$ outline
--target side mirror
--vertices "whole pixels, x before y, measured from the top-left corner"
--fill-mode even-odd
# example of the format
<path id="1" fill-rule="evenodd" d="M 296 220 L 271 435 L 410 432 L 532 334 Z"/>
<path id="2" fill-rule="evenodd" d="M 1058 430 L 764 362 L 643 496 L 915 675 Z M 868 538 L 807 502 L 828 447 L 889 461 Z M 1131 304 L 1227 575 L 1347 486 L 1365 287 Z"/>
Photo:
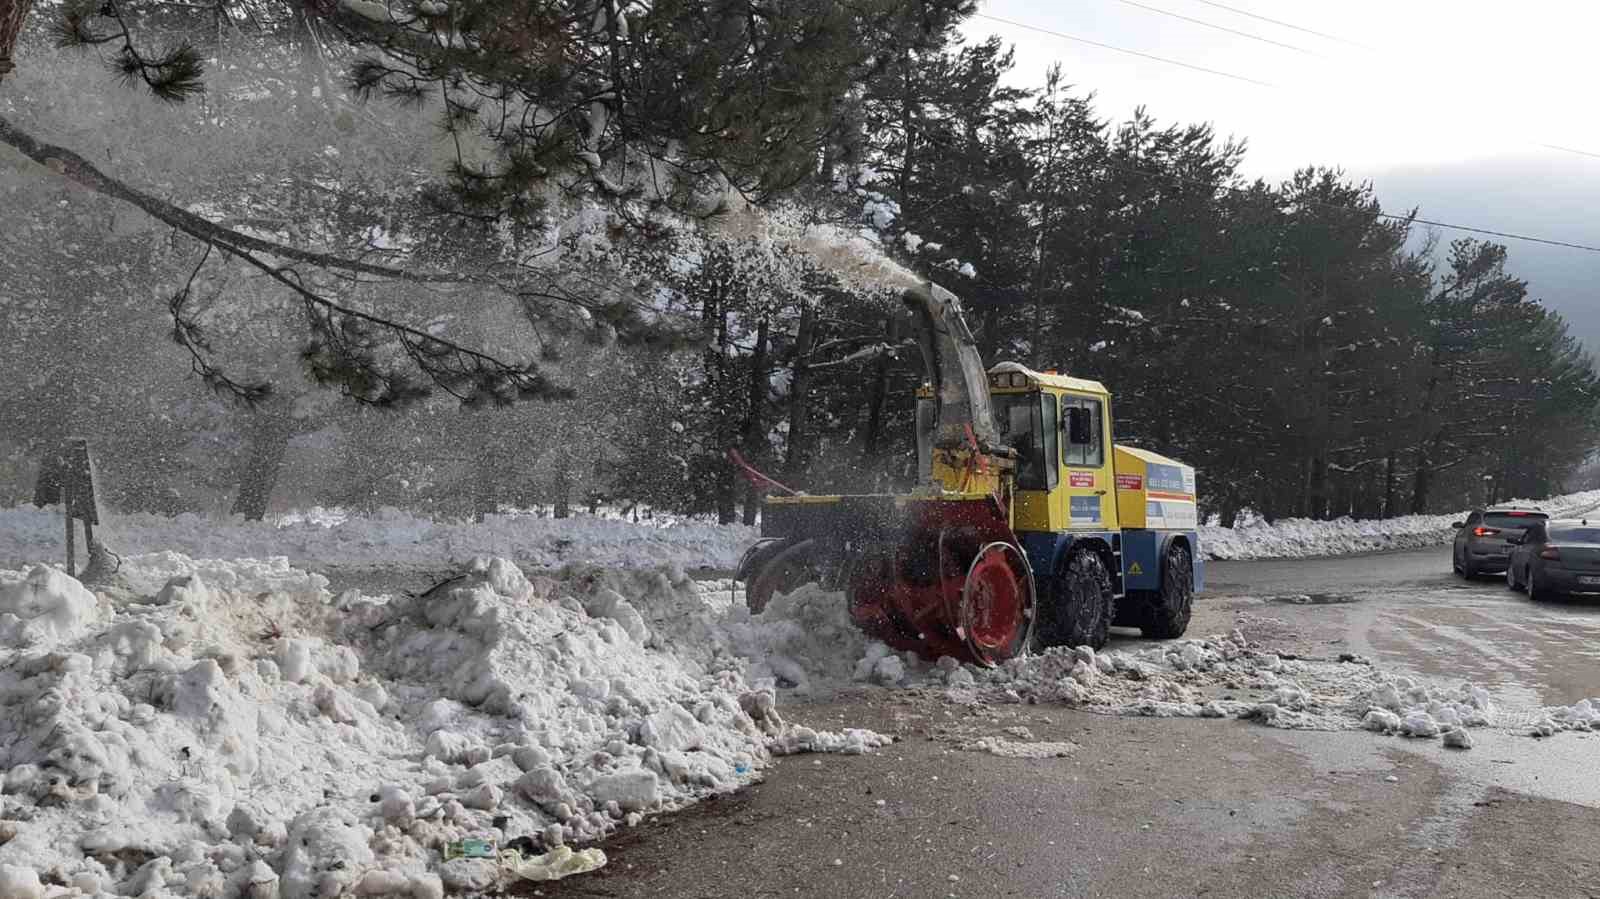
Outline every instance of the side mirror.
<path id="1" fill-rule="evenodd" d="M 1068 407 L 1066 411 L 1066 426 L 1068 443 L 1072 445 L 1090 445 L 1093 441 L 1091 422 L 1091 412 L 1088 408 L 1080 407 Z"/>
<path id="2" fill-rule="evenodd" d="M 1465 522 L 1453 522 L 1452 527 L 1458 529 L 1465 527 Z"/>

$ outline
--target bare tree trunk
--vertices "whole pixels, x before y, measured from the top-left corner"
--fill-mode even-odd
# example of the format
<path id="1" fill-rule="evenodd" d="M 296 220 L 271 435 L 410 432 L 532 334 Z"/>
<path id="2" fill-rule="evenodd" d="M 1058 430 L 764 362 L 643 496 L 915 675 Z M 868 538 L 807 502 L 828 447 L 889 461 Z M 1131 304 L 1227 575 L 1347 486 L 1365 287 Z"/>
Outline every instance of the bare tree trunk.
<path id="1" fill-rule="evenodd" d="M 481 523 L 490 515 L 498 512 L 499 496 L 499 482 L 495 454 L 490 447 L 486 446 L 481 448 L 476 460 L 472 484 L 472 497 L 474 520 Z"/>
<path id="2" fill-rule="evenodd" d="M 744 454 L 753 462 L 763 460 L 770 448 L 763 433 L 763 411 L 770 387 L 768 367 L 769 324 L 764 318 L 758 326 L 757 339 L 751 361 L 748 402 L 743 431 Z M 747 525 L 755 525 L 759 511 L 760 495 L 754 484 L 747 484 L 744 499 L 743 522 Z"/>
<path id="3" fill-rule="evenodd" d="M 1384 491 L 1380 517 L 1386 519 L 1395 516 L 1398 503 L 1398 490 L 1397 453 L 1391 449 L 1385 459 Z"/>
<path id="4" fill-rule="evenodd" d="M 868 416 L 864 444 L 864 453 L 869 462 L 877 461 L 882 441 L 883 423 L 888 395 L 888 383 L 891 366 L 891 359 L 886 355 L 877 362 L 875 375 L 868 402 Z M 898 343 L 900 321 L 899 317 L 890 317 L 886 329 L 887 343 L 892 347 Z"/>
<path id="5" fill-rule="evenodd" d="M 247 520 L 258 521 L 263 519 L 278 480 L 288 443 L 293 433 L 293 422 L 284 411 L 264 409 L 253 414 L 250 422 L 249 451 L 239 479 L 240 484 L 232 509 L 233 514 L 244 516 Z"/>
<path id="6" fill-rule="evenodd" d="M 571 514 L 570 507 L 572 484 L 571 469 L 572 463 L 570 457 L 564 452 L 558 451 L 557 455 L 554 486 L 553 517 L 559 519 L 569 518 Z"/>
<path id="7" fill-rule="evenodd" d="M 985 365 L 991 365 L 998 361 L 996 357 L 999 345 L 999 309 L 991 304 L 983 313 L 981 332 L 976 337 L 981 357 L 985 360 Z M 1035 334 L 1031 338 L 1038 341 L 1041 335 Z"/>
<path id="8" fill-rule="evenodd" d="M 1437 440 L 1437 437 L 1418 446 L 1416 468 L 1414 476 L 1410 510 L 1411 514 L 1422 514 L 1426 511 L 1429 492 L 1432 486 L 1431 480 L 1432 470 L 1432 451 Z"/>
<path id="9" fill-rule="evenodd" d="M 814 341 L 815 313 L 813 305 L 807 302 L 802 309 L 795 344 L 789 402 L 789 419 L 785 473 L 791 487 L 801 480 L 808 459 L 810 366 L 809 357 Z"/>

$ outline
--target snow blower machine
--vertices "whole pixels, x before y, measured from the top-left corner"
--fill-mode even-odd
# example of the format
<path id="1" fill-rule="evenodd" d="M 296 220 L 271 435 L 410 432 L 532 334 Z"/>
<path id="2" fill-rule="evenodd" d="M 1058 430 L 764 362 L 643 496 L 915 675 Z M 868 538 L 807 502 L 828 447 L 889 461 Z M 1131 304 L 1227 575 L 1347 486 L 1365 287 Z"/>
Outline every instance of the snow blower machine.
<path id="1" fill-rule="evenodd" d="M 762 506 L 762 538 L 745 553 L 738 570 L 751 611 L 760 612 L 774 596 L 814 582 L 846 593 L 851 617 L 865 632 L 896 649 L 993 666 L 1027 651 L 1055 645 L 1104 646 L 1112 624 L 1138 627 L 1150 638 L 1177 638 L 1187 629 L 1194 593 L 1202 587 L 1193 468 L 1154 453 L 1112 444 L 1110 395 L 1101 384 L 1004 362 L 986 371 L 956 296 L 932 283 L 907 291 L 902 297 L 916 321 L 928 380 L 917 393 L 918 487 L 906 494 L 834 495 L 769 495 Z"/>

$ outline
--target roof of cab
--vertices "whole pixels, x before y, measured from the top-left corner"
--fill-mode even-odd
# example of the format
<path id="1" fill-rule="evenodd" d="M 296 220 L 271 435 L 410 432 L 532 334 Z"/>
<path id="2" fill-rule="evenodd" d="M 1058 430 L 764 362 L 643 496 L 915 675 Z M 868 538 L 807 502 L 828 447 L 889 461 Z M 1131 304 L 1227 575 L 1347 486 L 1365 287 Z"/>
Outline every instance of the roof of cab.
<path id="1" fill-rule="evenodd" d="M 1152 463 L 1166 465 L 1188 467 L 1186 464 L 1147 449 L 1119 444 L 1113 445 L 1117 452 L 1125 453 L 1147 463 Z"/>
<path id="2" fill-rule="evenodd" d="M 1000 362 L 988 369 L 990 375 L 1001 373 L 1021 373 L 1039 385 L 1060 389 L 1100 394 L 1109 396 L 1109 392 L 1100 382 L 1061 375 L 1035 371 L 1017 362 Z"/>

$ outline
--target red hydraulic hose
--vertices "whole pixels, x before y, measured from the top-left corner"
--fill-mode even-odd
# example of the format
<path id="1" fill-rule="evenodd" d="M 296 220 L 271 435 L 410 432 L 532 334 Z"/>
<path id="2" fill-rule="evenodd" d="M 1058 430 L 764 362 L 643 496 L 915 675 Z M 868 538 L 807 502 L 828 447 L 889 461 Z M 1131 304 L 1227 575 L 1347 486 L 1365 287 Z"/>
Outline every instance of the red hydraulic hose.
<path id="1" fill-rule="evenodd" d="M 744 459 L 737 449 L 730 449 L 726 452 L 728 458 L 742 473 L 749 482 L 759 488 L 766 488 L 775 490 L 791 496 L 801 495 L 801 492 L 786 486 L 778 482 L 757 470 Z"/>

